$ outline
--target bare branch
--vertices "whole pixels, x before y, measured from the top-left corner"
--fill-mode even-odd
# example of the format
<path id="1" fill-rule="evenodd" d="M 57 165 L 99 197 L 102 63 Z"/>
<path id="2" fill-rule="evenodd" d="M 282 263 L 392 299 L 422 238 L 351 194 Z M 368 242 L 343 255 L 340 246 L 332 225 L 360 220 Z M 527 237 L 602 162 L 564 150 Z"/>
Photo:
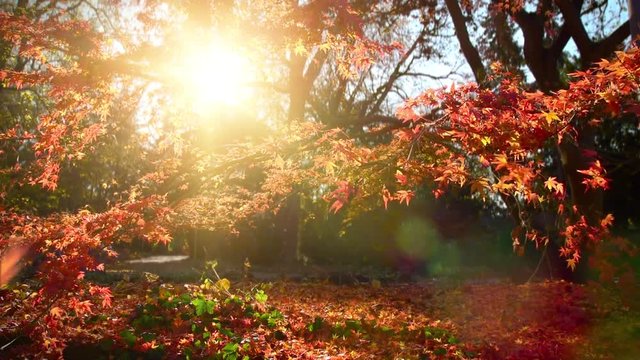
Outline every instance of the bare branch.
<path id="1" fill-rule="evenodd" d="M 460 6 L 456 0 L 445 0 L 450 15 L 453 21 L 455 32 L 460 44 L 463 53 L 474 74 L 477 83 L 479 84 L 484 83 L 486 76 L 486 70 L 483 64 L 477 49 L 472 43 L 467 29 L 467 25 Z"/>

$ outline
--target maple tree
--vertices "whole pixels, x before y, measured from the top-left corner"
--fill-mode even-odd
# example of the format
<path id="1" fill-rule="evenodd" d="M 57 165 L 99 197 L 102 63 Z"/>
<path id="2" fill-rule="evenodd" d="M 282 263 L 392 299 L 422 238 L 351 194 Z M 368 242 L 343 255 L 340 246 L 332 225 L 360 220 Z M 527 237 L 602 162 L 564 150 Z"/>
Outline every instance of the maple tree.
<path id="1" fill-rule="evenodd" d="M 547 187 L 558 196 L 566 196 L 570 205 L 562 204 L 559 208 L 579 209 L 592 226 L 598 227 L 603 218 L 608 225 L 611 218 L 604 213 L 602 190 L 607 187 L 597 148 L 597 142 L 606 143 L 606 138 L 595 139 L 601 134 L 599 118 L 625 117 L 616 104 L 607 103 L 612 109 L 573 112 L 567 107 L 551 111 L 545 110 L 547 98 L 530 99 L 548 123 L 547 128 L 523 121 L 518 110 L 512 114 L 513 119 L 524 127 L 516 132 L 524 137 L 504 138 L 502 143 L 492 143 L 496 134 L 490 130 L 503 128 L 485 118 L 491 114 L 478 115 L 475 111 L 490 111 L 492 101 L 507 101 L 499 96 L 489 94 L 505 87 L 510 88 L 514 97 L 525 89 L 538 89 L 548 94 L 561 95 L 560 105 L 568 105 L 573 102 L 561 103 L 564 95 L 572 96 L 572 101 L 582 95 L 576 86 L 580 81 L 567 83 L 570 67 L 587 69 L 600 59 L 613 56 L 613 51 L 622 44 L 633 28 L 624 17 L 602 10 L 609 2 L 586 4 L 580 1 L 541 2 L 464 2 L 448 1 L 441 4 L 409 3 L 400 5 L 399 11 L 439 14 L 441 18 L 450 18 L 462 52 L 477 82 L 477 87 L 452 88 L 448 96 L 441 91 L 431 95 L 425 94 L 409 101 L 397 114 L 397 118 L 387 117 L 393 128 L 417 121 L 425 123 L 424 128 L 413 128 L 418 136 L 408 136 L 407 146 L 414 150 L 424 143 L 428 153 L 439 150 L 427 144 L 441 140 L 432 134 L 442 134 L 455 141 L 455 145 L 439 149 L 443 155 L 461 150 L 461 154 L 454 160 L 458 166 L 446 166 L 437 170 L 444 171 L 445 176 L 437 172 L 432 176 L 441 184 L 454 183 L 470 185 L 472 193 L 488 187 L 499 195 L 516 222 L 514 245 L 519 249 L 526 232 L 533 239 L 540 239 L 541 235 L 521 229 L 533 230 L 530 223 L 535 220 L 535 212 L 525 211 L 523 204 L 532 201 L 521 188 L 512 188 L 509 182 L 533 184 L 528 162 L 536 158 L 526 147 L 540 151 L 554 147 L 551 140 L 555 135 L 560 141 L 555 145 L 557 156 L 540 153 L 538 159 L 548 163 L 539 163 L 536 171 L 549 172 L 554 165 L 562 169 L 563 182 L 554 176 L 547 176 Z M 510 179 L 502 177 L 500 173 L 478 178 L 470 183 L 467 173 L 478 167 L 466 157 L 470 154 L 481 153 L 480 163 L 490 171 L 510 169 L 514 161 L 523 172 Z M 509 141 L 522 142 L 523 147 L 509 158 L 506 154 L 486 154 L 475 146 L 469 148 L 463 145 L 469 136 L 474 136 L 488 150 L 511 147 Z M 412 196 L 403 189 L 393 197 L 385 187 L 383 194 L 385 204 L 392 198 L 407 202 Z M 475 116 L 468 118 L 476 123 L 459 122 L 451 129 L 452 114 L 467 117 L 468 113 L 457 110 L 461 106 Z M 576 60 L 567 59 L 566 47 L 570 40 L 575 41 L 578 48 Z M 421 44 L 428 44 L 439 36 L 425 31 Z M 559 204 L 546 204 L 541 212 L 546 217 Z M 441 167 L 443 158 L 435 157 L 425 161 Z M 405 183 L 407 176 L 401 172 L 397 176 L 399 183 Z M 499 116 L 508 116 L 508 110 L 498 106 Z M 526 71 L 534 81 L 528 84 L 523 83 Z M 502 64 L 500 69 L 488 67 L 495 60 Z M 508 137 L 515 128 L 507 128 L 501 137 Z M 598 75 L 603 82 L 611 72 L 606 71 Z M 419 109 L 417 114 L 405 111 L 412 106 Z M 568 85 L 571 93 L 556 92 Z M 482 23 L 480 30 L 474 30 L 473 23 Z M 423 48 L 422 53 L 431 57 L 429 48 Z M 522 32 L 523 40 L 516 38 L 517 29 Z M 568 258 L 568 264 L 572 269 L 576 262 Z M 417 173 L 425 174 L 425 168 L 418 167 Z M 548 127 L 557 122 L 555 133 Z M 475 102 L 473 96 L 487 96 Z M 564 256 L 569 254 L 568 249 L 561 249 Z M 562 219 L 555 219 L 563 229 Z M 433 23 L 425 21 L 424 29 Z M 512 81 L 510 86 L 500 80 Z M 513 109 L 522 109 L 520 103 Z"/>
<path id="2" fill-rule="evenodd" d="M 22 307 L 43 314 L 27 324 L 30 335 L 40 339 L 46 353 L 59 353 L 64 344 L 58 343 L 63 321 L 82 322 L 98 307 L 106 309 L 114 305 L 112 291 L 83 280 L 85 272 L 104 270 L 104 259 L 117 256 L 113 245 L 140 237 L 150 242 L 169 243 L 172 232 L 185 227 L 237 230 L 238 222 L 253 222 L 256 214 L 281 211 L 282 235 L 294 250 L 299 237 L 299 198 L 291 194 L 309 188 L 327 201 L 330 212 L 386 206 L 393 201 L 410 205 L 417 187 L 431 183 L 436 198 L 453 186 L 468 187 L 473 196 L 504 204 L 517 221 L 512 240 L 517 251 L 529 240 L 540 247 L 561 238 L 560 253 L 570 269 L 579 263 L 587 244 L 596 244 L 608 235 L 614 217 L 601 211 L 601 192 L 610 186 L 605 168 L 585 142 L 605 122 L 627 113 L 636 116 L 640 51 L 616 52 L 614 60 L 604 60 L 628 34 L 628 26 L 595 43 L 573 26 L 578 2 L 541 3 L 540 12 L 530 12 L 521 4 L 493 2 L 489 12 L 511 17 L 510 32 L 515 21 L 525 33 L 524 58 L 541 91 L 535 91 L 523 83 L 514 54 L 492 54 L 489 60 L 514 60 L 491 65 L 489 71 L 471 46 L 459 2 L 447 1 L 441 6 L 381 4 L 368 16 L 362 15 L 364 4 L 341 1 L 317 1 L 305 5 L 261 2 L 231 10 L 220 3 L 211 17 L 206 2 L 191 1 L 187 5 L 154 3 L 139 8 L 135 16 L 147 39 L 129 38 L 96 25 L 107 11 L 117 11 L 118 7 L 105 2 L 98 9 L 83 1 L 40 4 L 19 3 L 13 12 L 0 11 L 3 54 L 2 90 L 29 104 L 2 124 L 2 181 L 0 185 L 0 251 L 2 263 L 14 268 L 16 256 L 28 251 L 37 256 L 38 295 L 24 299 Z M 206 34 L 212 25 L 236 29 L 248 19 L 254 20 L 246 30 L 248 46 L 262 41 L 271 61 L 286 52 L 284 67 L 274 71 L 280 79 L 266 85 L 274 91 L 283 80 L 285 105 L 279 119 L 247 139 L 246 132 L 211 146 L 197 114 L 153 107 L 150 111 L 162 132 L 139 147 L 153 168 L 109 200 L 103 211 L 78 207 L 67 213 L 35 213 L 16 205 L 14 195 L 34 186 L 53 192 L 58 186 L 62 168 L 79 163 L 116 129 L 114 116 L 122 94 L 134 98 L 145 91 L 139 81 L 162 81 L 162 68 L 149 65 L 186 38 Z M 425 92 L 404 102 L 392 115 L 390 96 L 402 77 L 409 76 L 414 52 L 427 50 L 426 38 L 437 31 L 442 13 L 448 12 L 477 82 Z M 424 29 L 409 46 L 369 36 L 368 27 L 377 29 L 399 21 L 395 13 L 407 14 L 416 9 L 422 10 Z M 557 60 L 570 37 L 576 40 L 585 71 L 575 72 L 564 90 L 556 60 L 551 69 L 539 57 L 553 50 Z M 222 307 L 232 313 L 245 311 L 242 304 L 216 303 L 193 292 L 194 300 L 179 300 L 179 305 L 199 316 Z M 556 144 L 564 160 L 564 179 L 549 173 L 543 149 Z M 557 213 L 557 235 L 535 227 L 531 219 L 536 212 Z M 171 31 L 186 25 L 162 17 L 168 5 L 182 10 L 191 29 Z M 169 86 L 158 91 L 159 98 L 179 107 Z M 552 48 L 543 47 L 545 35 L 538 30 L 559 33 Z M 1 269 L 2 283 L 17 271 Z M 464 11 L 471 13 L 480 5 L 468 2 Z M 165 36 L 163 46 L 152 46 L 154 38 Z M 325 104 L 315 99 L 328 93 L 333 97 Z M 378 80 L 375 71 L 387 71 L 389 76 Z M 560 13 L 568 25 L 556 24 Z M 147 340 L 145 351 L 155 346 Z M 377 62 L 391 61 L 378 69 Z"/>

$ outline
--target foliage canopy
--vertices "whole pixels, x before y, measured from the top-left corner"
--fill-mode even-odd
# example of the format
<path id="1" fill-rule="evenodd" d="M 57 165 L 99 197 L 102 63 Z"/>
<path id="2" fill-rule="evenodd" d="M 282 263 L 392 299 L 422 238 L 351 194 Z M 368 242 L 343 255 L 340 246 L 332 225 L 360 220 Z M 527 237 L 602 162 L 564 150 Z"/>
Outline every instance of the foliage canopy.
<path id="1" fill-rule="evenodd" d="M 289 194 L 304 192 L 327 201 L 331 212 L 358 212 L 396 202 L 409 205 L 420 187 L 428 186 L 437 199 L 453 187 L 503 208 L 517 221 L 511 237 L 516 251 L 529 241 L 540 247 L 556 242 L 568 267 L 574 269 L 588 247 L 607 239 L 614 219 L 603 207 L 603 191 L 611 187 L 605 162 L 596 149 L 597 134 L 610 123 L 637 123 L 640 50 L 616 51 L 630 34 L 627 21 L 612 29 L 610 16 L 599 2 L 568 1 L 444 1 L 379 2 L 368 12 L 369 2 L 336 0 L 293 3 L 287 1 L 227 2 L 192 1 L 184 2 L 152 2 L 142 5 L 83 1 L 4 4 L 0 13 L 0 96 L 3 102 L 0 118 L 0 259 L 8 264 L 27 250 L 36 256 L 39 291 L 24 304 L 48 312 L 32 331 L 42 331 L 44 351 L 59 351 L 60 346 L 48 332 L 65 313 L 90 314 L 95 306 L 111 307 L 111 290 L 82 280 L 86 271 L 104 271 L 104 261 L 117 255 L 113 245 L 139 238 L 156 243 L 169 243 L 173 234 L 186 228 L 222 229 L 231 233 L 267 214 L 299 208 L 299 199 Z M 420 70 L 419 59 L 446 60 L 446 29 L 453 29 L 475 81 L 408 94 L 409 79 L 440 77 Z M 221 76 L 233 66 L 213 61 L 227 50 L 209 44 L 221 43 L 236 52 L 225 58 L 247 62 L 238 101 L 193 99 L 194 93 L 224 94 L 238 77 Z M 489 33 L 489 43 L 475 48 L 476 21 Z M 197 316 L 214 311 L 206 298 L 192 300 Z M 299 221 L 294 212 L 283 228 L 295 237 Z M 536 215 L 553 214 L 553 226 L 538 226 Z M 16 271 L 3 266 L 2 285 Z M 583 19 L 598 19 L 595 29 L 584 26 Z M 563 51 L 572 38 L 578 52 Z M 615 240 L 622 248 L 634 251 L 625 241 Z M 524 42 L 518 43 L 517 28 L 521 29 Z"/>

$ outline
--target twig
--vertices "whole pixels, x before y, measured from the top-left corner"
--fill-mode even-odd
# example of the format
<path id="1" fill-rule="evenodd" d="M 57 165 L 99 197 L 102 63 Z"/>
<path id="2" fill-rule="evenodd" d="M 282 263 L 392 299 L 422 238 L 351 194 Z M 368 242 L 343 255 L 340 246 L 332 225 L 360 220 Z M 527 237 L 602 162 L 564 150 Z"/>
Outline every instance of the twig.
<path id="1" fill-rule="evenodd" d="M 31 327 L 34 323 L 44 316 L 47 312 L 48 313 L 51 308 L 54 304 L 59 298 L 60 296 L 60 291 L 52 300 L 48 305 L 44 311 L 42 312 L 36 317 L 31 321 L 29 323 L 25 328 Z M 24 336 L 23 334 L 19 334 L 18 336 L 1 347 L 0 346 L 0 351 L 3 351 L 11 345 L 20 338 Z"/>
<path id="2" fill-rule="evenodd" d="M 535 276 L 538 272 L 543 261 L 546 256 L 548 245 L 545 245 L 543 251 L 535 269 L 531 275 L 526 282 L 526 283 L 530 283 L 531 281 Z"/>

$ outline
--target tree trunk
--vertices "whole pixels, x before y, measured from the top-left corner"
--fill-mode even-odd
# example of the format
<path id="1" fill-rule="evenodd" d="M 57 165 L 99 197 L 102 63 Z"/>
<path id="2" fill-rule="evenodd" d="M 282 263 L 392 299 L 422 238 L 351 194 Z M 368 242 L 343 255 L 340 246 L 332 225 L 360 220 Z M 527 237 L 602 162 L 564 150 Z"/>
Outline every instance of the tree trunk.
<path id="1" fill-rule="evenodd" d="M 582 182 L 586 177 L 577 171 L 587 169 L 595 159 L 587 155 L 589 153 L 595 153 L 595 143 L 596 129 L 588 124 L 584 119 L 577 125 L 579 134 L 577 139 L 572 139 L 568 137 L 564 137 L 562 141 L 558 146 L 558 150 L 561 158 L 562 166 L 569 187 L 570 195 L 573 205 L 577 207 L 581 214 L 585 216 L 589 225 L 597 226 L 604 215 L 603 202 L 604 195 L 602 189 L 588 189 Z M 584 244 L 588 246 L 583 248 L 581 260 L 573 273 L 569 273 L 569 280 L 576 282 L 583 282 L 588 280 L 588 265 L 590 253 L 589 244 Z"/>
<path id="2" fill-rule="evenodd" d="M 285 267 L 291 267 L 296 265 L 299 261 L 300 256 L 299 251 L 301 245 L 300 232 L 300 196 L 295 190 L 287 199 L 285 204 L 279 211 L 277 219 L 277 233 L 281 240 L 281 246 L 280 253 L 281 265 Z"/>
<path id="3" fill-rule="evenodd" d="M 564 172 L 570 187 L 570 194 L 572 202 L 586 217 L 589 224 L 594 224 L 602 218 L 603 214 L 603 192 L 598 190 L 588 189 L 582 182 L 586 177 L 576 171 L 587 169 L 595 159 L 585 154 L 595 151 L 595 129 L 587 124 L 582 124 L 579 127 L 579 135 L 578 139 L 572 139 L 565 137 L 558 147 Z"/>
<path id="4" fill-rule="evenodd" d="M 285 203 L 280 209 L 276 218 L 276 232 L 280 240 L 281 247 L 280 252 L 281 266 L 290 267 L 298 263 L 300 240 L 299 222 L 300 216 L 300 197 L 295 186 L 294 189 L 287 199 Z M 305 115 L 305 107 L 310 88 L 304 76 L 304 69 L 306 61 L 305 57 L 293 54 L 289 66 L 289 102 L 288 121 L 290 122 L 303 120 Z"/>
<path id="5" fill-rule="evenodd" d="M 467 29 L 467 25 L 461 8 L 457 0 L 446 0 L 445 2 L 450 15 L 452 19 L 456 35 L 457 38 L 464 56 L 472 70 L 477 83 L 481 85 L 483 84 L 486 78 L 486 72 L 478 51 L 472 43 Z"/>
<path id="6" fill-rule="evenodd" d="M 637 44 L 637 39 L 640 34 L 640 0 L 629 0 L 629 22 L 632 41 Z"/>

